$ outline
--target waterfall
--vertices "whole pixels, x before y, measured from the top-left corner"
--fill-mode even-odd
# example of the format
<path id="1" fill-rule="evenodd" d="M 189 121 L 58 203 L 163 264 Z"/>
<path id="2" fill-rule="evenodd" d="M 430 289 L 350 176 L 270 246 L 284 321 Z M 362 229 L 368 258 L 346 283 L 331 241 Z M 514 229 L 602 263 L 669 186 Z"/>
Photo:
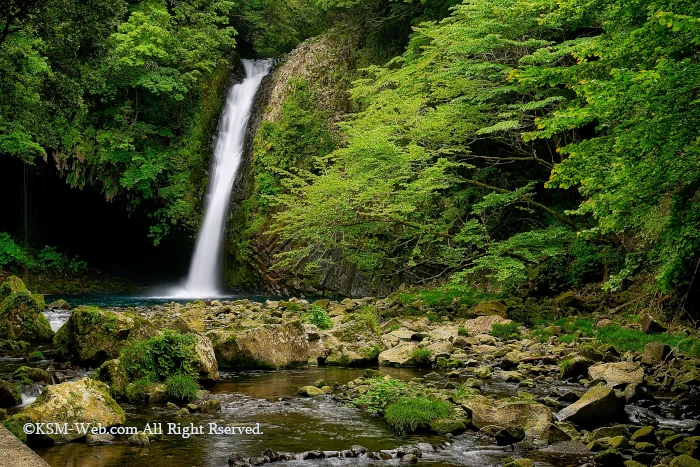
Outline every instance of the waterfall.
<path id="1" fill-rule="evenodd" d="M 233 86 L 229 91 L 221 117 L 210 174 L 210 179 L 203 222 L 196 243 L 187 279 L 183 287 L 173 291 L 173 295 L 182 298 L 210 298 L 221 296 L 221 261 L 226 218 L 228 213 L 231 192 L 242 159 L 247 125 L 252 109 L 254 98 L 263 78 L 269 71 L 272 65 L 272 60 L 242 60 L 245 76 L 242 82 Z"/>

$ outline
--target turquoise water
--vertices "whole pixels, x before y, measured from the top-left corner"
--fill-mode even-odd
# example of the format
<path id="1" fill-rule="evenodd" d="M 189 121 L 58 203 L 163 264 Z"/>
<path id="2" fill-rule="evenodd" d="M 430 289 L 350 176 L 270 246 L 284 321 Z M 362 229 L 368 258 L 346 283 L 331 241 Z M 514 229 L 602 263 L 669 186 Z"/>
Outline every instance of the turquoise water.
<path id="1" fill-rule="evenodd" d="M 46 303 L 50 303 L 55 300 L 60 299 L 64 299 L 73 307 L 84 305 L 90 305 L 102 307 L 116 307 L 123 308 L 147 306 L 155 306 L 173 302 L 184 304 L 185 303 L 194 301 L 194 299 L 154 296 L 155 293 L 144 292 L 140 294 L 109 294 L 51 295 L 45 295 L 45 299 Z M 273 300 L 281 298 L 279 297 L 256 295 L 247 295 L 243 294 L 237 295 L 232 295 L 215 298 L 220 301 L 232 301 L 246 299 L 253 301 L 262 302 L 269 299 Z"/>

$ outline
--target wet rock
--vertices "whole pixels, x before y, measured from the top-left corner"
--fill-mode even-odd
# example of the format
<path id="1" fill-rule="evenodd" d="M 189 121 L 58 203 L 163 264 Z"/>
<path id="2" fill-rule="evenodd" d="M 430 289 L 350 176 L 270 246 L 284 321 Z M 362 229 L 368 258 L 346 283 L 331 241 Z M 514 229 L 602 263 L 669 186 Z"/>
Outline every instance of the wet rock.
<path id="1" fill-rule="evenodd" d="M 188 403 L 190 404 L 187 404 L 187 408 L 190 413 L 196 413 L 201 412 L 200 406 L 196 404 L 192 403 Z"/>
<path id="2" fill-rule="evenodd" d="M 281 457 L 279 453 L 275 451 L 270 448 L 267 448 L 263 453 L 263 457 L 266 457 L 271 462 L 275 462 L 279 461 Z"/>
<path id="3" fill-rule="evenodd" d="M 321 389 L 314 386 L 305 386 L 300 388 L 297 392 L 299 394 L 306 397 L 314 397 L 322 395 L 325 395 L 325 392 Z"/>
<path id="4" fill-rule="evenodd" d="M 147 434 L 139 432 L 133 435 L 127 439 L 127 443 L 131 445 L 142 446 L 146 446 L 150 444 L 150 440 Z"/>
<path id="5" fill-rule="evenodd" d="M 179 408 L 177 405 L 171 402 L 167 402 L 166 404 L 166 408 L 169 409 L 174 410 L 178 410 Z"/>
<path id="6" fill-rule="evenodd" d="M 645 442 L 655 444 L 659 443 L 657 437 L 654 431 L 654 426 L 646 426 L 639 429 L 633 433 L 630 439 L 634 442 Z"/>
<path id="7" fill-rule="evenodd" d="M 625 458 L 618 450 L 610 449 L 594 455 L 592 458 L 594 461 L 596 466 L 609 467 L 624 467 Z"/>
<path id="8" fill-rule="evenodd" d="M 507 324 L 513 321 L 499 316 L 480 316 L 474 319 L 466 320 L 464 326 L 471 335 L 485 334 L 490 332 L 493 324 Z"/>
<path id="9" fill-rule="evenodd" d="M 0 339 L 5 339 L 23 341 L 49 341 L 53 338 L 54 334 L 47 319 L 42 313 L 44 306 L 42 295 L 32 295 L 26 288 L 23 282 L 15 276 L 10 276 L 0 287 Z"/>
<path id="10" fill-rule="evenodd" d="M 449 433 L 454 434 L 458 434 L 463 432 L 466 430 L 466 426 L 464 422 L 460 420 L 448 418 L 440 418 L 442 419 L 437 419 L 430 422 L 430 427 L 433 432 L 440 434 L 445 434 Z"/>
<path id="11" fill-rule="evenodd" d="M 236 452 L 231 452 L 228 458 L 228 462 L 229 466 L 238 467 L 250 467 L 250 465 L 247 458 L 243 457 L 240 453 Z"/>
<path id="12" fill-rule="evenodd" d="M 45 387 L 41 395 L 36 401 L 19 412 L 8 420 L 19 424 L 30 423 L 67 423 L 71 426 L 75 423 L 88 423 L 92 425 L 100 424 L 106 428 L 125 423 L 125 413 L 110 395 L 108 386 L 104 383 L 88 378 L 78 380 Z M 84 436 L 74 431 L 70 431 L 65 434 L 48 434 L 43 436 L 56 443 L 62 443 L 69 442 Z"/>
<path id="13" fill-rule="evenodd" d="M 493 400 L 482 395 L 468 399 L 460 400 L 461 404 L 472 417 L 472 425 L 478 429 L 491 425 L 503 428 L 521 429 L 529 439 L 544 439 L 548 428 L 553 420 L 551 409 L 544 405 L 527 401 L 519 402 L 510 402 Z"/>
<path id="14" fill-rule="evenodd" d="M 577 401 L 557 413 L 557 419 L 560 421 L 568 421 L 583 426 L 596 426 L 606 422 L 619 418 L 624 412 L 624 405 L 617 396 L 613 389 L 604 385 L 599 385 L 590 389 Z"/>
<path id="15" fill-rule="evenodd" d="M 101 445 L 112 444 L 115 436 L 108 434 L 86 434 L 86 443 L 89 445 Z"/>
<path id="16" fill-rule="evenodd" d="M 48 308 L 50 309 L 59 310 L 70 310 L 71 308 L 70 304 L 66 301 L 63 299 L 58 299 L 48 304 Z"/>
<path id="17" fill-rule="evenodd" d="M 415 362 L 414 353 L 418 348 L 417 346 L 409 342 L 405 342 L 393 348 L 381 352 L 378 357 L 379 365 L 390 366 L 396 366 L 400 367 L 405 366 L 413 366 Z"/>
<path id="18" fill-rule="evenodd" d="M 11 407 L 21 404 L 22 400 L 21 394 L 17 388 L 12 384 L 4 380 L 0 380 L 0 408 L 4 408 Z"/>
<path id="19" fill-rule="evenodd" d="M 156 336 L 159 332 L 149 321 L 137 315 L 129 313 L 118 313 L 102 310 L 96 307 L 87 307 L 83 306 L 74 310 L 66 323 L 57 331 L 54 342 L 63 357 L 75 363 L 92 364 L 100 364 L 106 360 L 117 358 L 121 349 L 132 342 Z"/>
<path id="20" fill-rule="evenodd" d="M 608 439 L 607 443 L 610 448 L 618 450 L 623 449 L 628 449 L 632 447 L 628 439 L 624 436 L 618 436 Z"/>
<path id="21" fill-rule="evenodd" d="M 212 342 L 205 336 L 199 335 L 195 335 L 195 341 L 193 350 L 197 357 L 198 363 L 195 369 L 198 375 L 198 379 L 201 381 L 215 381 L 219 379 L 218 364 Z"/>
<path id="22" fill-rule="evenodd" d="M 519 427 L 510 426 L 502 428 L 495 432 L 494 437 L 498 446 L 507 446 L 512 445 L 525 439 L 525 433 L 523 429 Z"/>
<path id="23" fill-rule="evenodd" d="M 641 361 L 646 365 L 655 366 L 660 364 L 668 359 L 671 354 L 671 348 L 666 344 L 659 342 L 651 342 L 645 346 Z"/>
<path id="24" fill-rule="evenodd" d="M 479 316 L 498 316 L 503 318 L 507 318 L 507 313 L 508 307 L 499 301 L 497 300 L 491 300 L 489 301 L 483 301 L 477 304 L 472 311 L 473 314 Z"/>
<path id="25" fill-rule="evenodd" d="M 674 434 L 663 439 L 662 444 L 665 450 L 666 449 L 671 451 L 674 449 L 675 445 L 679 443 L 685 439 L 685 436 L 681 434 Z"/>
<path id="26" fill-rule="evenodd" d="M 675 453 L 680 454 L 685 454 L 690 456 L 694 458 L 700 458 L 700 436 L 693 436 L 695 437 L 690 437 L 676 444 L 673 449 Z"/>
<path id="27" fill-rule="evenodd" d="M 624 362 L 599 364 L 589 367 L 589 375 L 592 380 L 600 379 L 605 381 L 608 385 L 613 386 L 632 383 L 637 384 L 641 384 L 644 379 L 644 369 L 639 366 L 639 364 L 632 362 L 622 361 Z"/>
<path id="28" fill-rule="evenodd" d="M 563 361 L 560 367 L 560 376 L 562 380 L 569 379 L 573 379 L 575 380 L 581 377 L 588 375 L 588 369 L 593 365 L 593 361 L 585 357 L 580 356 L 576 356 L 572 359 Z"/>
<path id="29" fill-rule="evenodd" d="M 629 428 L 625 425 L 617 425 L 615 426 L 598 428 L 592 431 L 590 435 L 585 438 L 590 441 L 605 438 L 612 438 L 618 436 L 629 437 Z"/>
<path id="30" fill-rule="evenodd" d="M 53 380 L 50 374 L 46 370 L 24 366 L 22 366 L 15 371 L 12 375 L 12 379 L 18 380 L 23 384 L 31 384 L 34 382 L 48 384 L 52 384 Z"/>
<path id="31" fill-rule="evenodd" d="M 370 379 L 372 378 L 383 377 L 384 375 L 381 371 L 372 369 L 366 369 L 363 376 Z"/>
<path id="32" fill-rule="evenodd" d="M 700 460 L 684 454 L 674 458 L 669 465 L 669 467 L 700 467 Z"/>
<path id="33" fill-rule="evenodd" d="M 176 411 L 175 416 L 178 417 L 186 416 L 190 415 L 190 413 L 188 409 L 183 407 L 183 408 L 180 409 Z"/>
<path id="34" fill-rule="evenodd" d="M 243 331 L 230 331 L 218 330 L 212 331 L 207 334 L 212 340 L 216 357 L 221 367 L 240 368 L 268 368 L 277 369 L 307 363 L 310 357 L 309 343 L 304 325 L 297 321 L 281 324 L 265 325 Z"/>
<path id="35" fill-rule="evenodd" d="M 641 317 L 641 324 L 642 328 L 647 334 L 658 333 L 662 333 L 668 330 L 662 325 L 653 317 L 648 313 L 644 313 Z"/>
<path id="36" fill-rule="evenodd" d="M 199 408 L 203 414 L 213 414 L 221 412 L 221 403 L 219 399 L 209 399 L 199 404 Z"/>
<path id="37" fill-rule="evenodd" d="M 498 375 L 506 382 L 520 382 L 524 380 L 524 376 L 520 373 L 517 371 L 503 371 Z"/>

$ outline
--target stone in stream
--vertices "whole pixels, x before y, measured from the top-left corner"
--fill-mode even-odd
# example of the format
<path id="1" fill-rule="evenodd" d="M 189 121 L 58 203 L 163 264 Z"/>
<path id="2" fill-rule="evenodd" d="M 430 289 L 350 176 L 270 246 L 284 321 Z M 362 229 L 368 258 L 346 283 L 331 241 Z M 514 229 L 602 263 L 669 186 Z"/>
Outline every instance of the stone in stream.
<path id="1" fill-rule="evenodd" d="M 91 306 L 81 306 L 74 310 L 68 320 L 56 333 L 54 342 L 63 357 L 75 363 L 92 364 L 100 364 L 106 360 L 118 358 L 121 349 L 132 342 L 156 336 L 159 331 L 147 320 L 135 314 L 110 312 Z"/>
<path id="2" fill-rule="evenodd" d="M 560 421 L 568 421 L 586 427 L 596 426 L 619 418 L 624 412 L 624 405 L 618 397 L 613 389 L 605 385 L 598 385 L 590 389 L 577 401 L 558 412 L 556 418 Z"/>
<path id="3" fill-rule="evenodd" d="M 18 405 L 22 403 L 22 399 L 21 394 L 17 388 L 11 383 L 0 379 L 0 408 L 12 407 Z"/>
<path id="4" fill-rule="evenodd" d="M 685 454 L 691 457 L 696 458 L 700 458 L 700 436 L 693 436 L 695 437 L 690 437 L 676 444 L 673 449 L 675 453 L 680 454 Z"/>
<path id="5" fill-rule="evenodd" d="M 282 324 L 275 324 L 265 325 L 242 331 L 214 330 L 206 334 L 212 340 L 216 357 L 221 367 L 236 368 L 261 368 L 278 369 L 300 364 L 306 364 L 310 358 L 309 343 L 305 328 L 298 320 Z"/>
<path id="6" fill-rule="evenodd" d="M 219 399 L 209 399 L 199 404 L 199 408 L 202 413 L 207 414 L 213 414 L 221 412 L 221 403 Z"/>
<path id="7" fill-rule="evenodd" d="M 10 276 L 0 286 L 0 339 L 31 341 L 49 341 L 53 338 L 54 334 L 47 319 L 42 312 L 44 308 L 43 296 L 30 293 L 20 279 L 15 276 Z"/>
<path id="8" fill-rule="evenodd" d="M 127 443 L 131 445 L 142 446 L 146 446 L 150 444 L 150 440 L 147 434 L 140 432 L 133 435 L 127 439 Z"/>
<path id="9" fill-rule="evenodd" d="M 110 395 L 109 387 L 104 383 L 88 378 L 84 378 L 79 380 L 46 387 L 36 401 L 8 419 L 6 425 L 17 437 L 26 442 L 27 436 L 21 428 L 26 423 L 67 423 L 71 425 L 75 423 L 88 423 L 92 425 L 100 424 L 106 428 L 125 423 L 125 413 Z M 66 443 L 85 436 L 72 429 L 66 433 L 45 434 L 40 436 L 55 443 Z"/>
<path id="10" fill-rule="evenodd" d="M 204 315 L 203 309 L 199 308 L 193 308 L 186 311 L 172 322 L 169 326 L 170 327 L 183 333 L 201 333 L 205 332 Z"/>
<path id="11" fill-rule="evenodd" d="M 381 352 L 378 357 L 379 365 L 400 367 L 405 366 L 412 366 L 415 362 L 414 353 L 418 348 L 416 345 L 410 342 L 404 342 L 393 348 Z"/>
<path id="12" fill-rule="evenodd" d="M 31 384 L 35 382 L 38 382 L 46 384 L 52 384 L 53 380 L 50 374 L 45 370 L 39 368 L 35 368 L 24 366 L 22 366 L 15 371 L 12 375 L 12 379 L 18 380 L 23 384 Z"/>
<path id="13" fill-rule="evenodd" d="M 669 467 L 700 467 L 700 460 L 694 458 L 688 455 L 683 454 L 674 458 L 669 465 Z"/>
<path id="14" fill-rule="evenodd" d="M 108 434 L 90 434 L 92 433 L 86 435 L 86 443 L 91 446 L 97 445 L 101 445 L 112 444 L 115 436 Z"/>
<path id="15" fill-rule="evenodd" d="M 327 394 L 323 391 L 323 390 L 314 386 L 305 386 L 300 388 L 297 392 L 299 394 L 306 397 L 314 397 Z"/>
<path id="16" fill-rule="evenodd" d="M 50 309 L 59 310 L 69 310 L 72 308 L 68 302 L 63 299 L 59 299 L 49 303 L 47 307 Z"/>
<path id="17" fill-rule="evenodd" d="M 624 384 L 641 384 L 644 379 L 644 369 L 639 364 L 632 362 L 622 361 L 624 362 L 599 364 L 589 367 L 589 375 L 592 380 L 602 379 L 610 386 L 616 386 Z"/>
<path id="18" fill-rule="evenodd" d="M 527 438 L 537 440 L 546 440 L 547 432 L 553 421 L 551 409 L 542 404 L 534 403 L 530 401 L 523 401 L 511 402 L 494 400 L 484 396 L 476 396 L 476 397 L 460 400 L 461 405 L 472 418 L 472 425 L 478 429 L 491 425 L 500 428 L 522 429 Z"/>

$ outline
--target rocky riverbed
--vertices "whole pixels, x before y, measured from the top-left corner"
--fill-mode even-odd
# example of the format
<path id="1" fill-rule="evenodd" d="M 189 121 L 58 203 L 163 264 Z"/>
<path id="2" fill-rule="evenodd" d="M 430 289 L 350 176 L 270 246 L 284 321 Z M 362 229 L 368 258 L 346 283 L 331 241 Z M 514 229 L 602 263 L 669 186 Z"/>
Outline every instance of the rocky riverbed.
<path id="1" fill-rule="evenodd" d="M 591 304 L 572 293 L 535 304 L 532 300 L 483 300 L 466 307 L 462 303 L 437 308 L 395 297 L 334 300 L 218 300 L 124 308 L 79 307 L 71 310 L 68 302 L 54 302 L 45 309 L 54 328 L 66 320 L 53 336 L 42 313 L 43 304 L 14 281 L 10 295 L 24 294 L 20 312 L 5 306 L 3 317 L 21 314 L 26 322 L 37 322 L 35 339 L 25 332 L 4 341 L 3 404 L 10 416 L 5 425 L 39 451 L 53 465 L 62 465 L 67 452 L 86 457 L 97 450 L 123 460 L 147 449 L 160 465 L 171 465 L 164 448 L 185 449 L 183 442 L 142 432 L 149 418 L 197 423 L 216 420 L 220 423 L 263 421 L 266 433 L 254 442 L 226 442 L 219 438 L 186 441 L 199 453 L 186 459 L 196 465 L 257 465 L 274 462 L 334 465 L 377 462 L 440 465 L 559 465 L 692 466 L 700 456 L 700 408 L 696 401 L 700 386 L 695 335 L 677 327 L 669 330 L 649 315 L 613 314 L 599 304 Z M 139 434 L 102 439 L 79 436 L 21 436 L 20 423 L 55 420 L 99 422 L 106 426 L 138 425 Z M 516 322 L 528 308 L 544 317 L 527 326 Z M 45 358 L 30 362 L 30 352 L 43 349 Z M 294 431 L 309 433 L 289 440 L 280 433 Z M 184 397 L 185 391 L 189 380 L 194 381 L 194 395 Z M 31 404 L 30 392 L 41 396 Z"/>

